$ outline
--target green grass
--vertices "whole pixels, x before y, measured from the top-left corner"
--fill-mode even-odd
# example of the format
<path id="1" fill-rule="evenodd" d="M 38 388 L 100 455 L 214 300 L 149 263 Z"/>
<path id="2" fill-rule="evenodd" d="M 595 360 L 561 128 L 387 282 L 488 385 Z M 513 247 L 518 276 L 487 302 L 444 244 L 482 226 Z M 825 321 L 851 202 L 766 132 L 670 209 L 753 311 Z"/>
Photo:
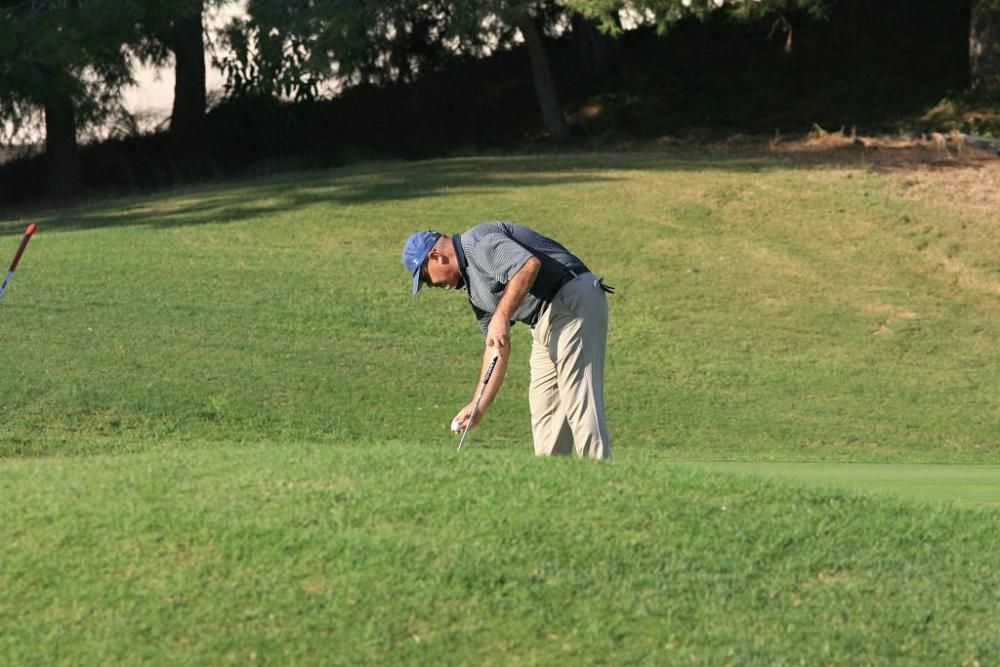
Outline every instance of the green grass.
<path id="1" fill-rule="evenodd" d="M 695 467 L 714 471 L 738 473 L 762 477 L 773 477 L 850 490 L 891 495 L 919 502 L 951 503 L 958 506 L 1000 509 L 1000 465 L 881 464 L 784 462 L 699 462 L 690 464 Z"/>
<path id="2" fill-rule="evenodd" d="M 0 469 L 0 482 L 11 495 L 3 508 L 0 656 L 5 664 L 210 664 L 259 662 L 265 664 L 510 664 L 725 664 L 993 664 L 999 658 L 995 629 L 1000 607 L 1000 554 L 995 547 L 997 515 L 815 492 L 671 466 L 651 453 L 626 455 L 606 465 L 576 460 L 536 461 L 528 452 L 483 447 L 462 453 L 409 443 L 334 447 L 292 444 L 9 462 Z"/>
<path id="3" fill-rule="evenodd" d="M 504 216 L 534 226 L 564 241 L 622 291 L 612 302 L 608 393 L 614 438 L 625 450 L 652 446 L 686 458 L 970 462 L 997 461 L 1000 382 L 996 295 L 960 288 L 928 258 L 928 251 L 965 240 L 941 227 L 941 216 L 892 199 L 878 177 L 855 168 L 798 170 L 768 158 L 684 159 L 650 153 L 463 159 L 413 164 L 380 164 L 88 206 L 58 214 L 34 216 L 40 230 L 3 304 L 5 382 L 2 388 L 3 452 L 16 455 L 142 449 L 158 443 L 380 440 L 437 438 L 467 396 L 481 341 L 461 295 L 436 293 L 410 299 L 398 255 L 407 232 L 424 227 L 459 230 L 483 220 Z M 527 363 L 522 363 L 480 437 L 523 447 L 529 434 L 523 399 Z M 11 253 L 27 219 L 2 223 Z M 529 332 L 517 326 L 515 342 L 524 355 Z M 996 284 L 996 262 L 979 272 Z"/>
<path id="4" fill-rule="evenodd" d="M 0 561 L 0 664 L 439 663 L 994 664 L 999 660 L 996 487 L 968 505 L 909 500 L 923 479 L 903 480 L 897 498 L 833 489 L 835 464 L 937 465 L 937 470 L 994 471 L 1000 456 L 999 274 L 990 220 L 971 221 L 932 204 L 899 200 L 882 176 L 858 166 L 815 168 L 755 154 L 648 152 L 458 158 L 417 163 L 378 163 L 87 204 L 73 209 L 0 217 L 0 259 L 12 253 L 28 221 L 40 227 L 0 308 Z M 526 399 L 528 331 L 515 326 L 513 367 L 497 402 L 459 456 L 447 425 L 472 392 L 482 341 L 462 295 L 437 292 L 410 298 L 398 253 L 408 232 L 424 227 L 454 232 L 495 217 L 513 219 L 555 236 L 620 289 L 611 302 L 607 404 L 617 460 L 607 463 L 533 458 Z M 819 486 L 691 469 L 701 461 L 761 464 L 792 461 L 827 465 Z"/>

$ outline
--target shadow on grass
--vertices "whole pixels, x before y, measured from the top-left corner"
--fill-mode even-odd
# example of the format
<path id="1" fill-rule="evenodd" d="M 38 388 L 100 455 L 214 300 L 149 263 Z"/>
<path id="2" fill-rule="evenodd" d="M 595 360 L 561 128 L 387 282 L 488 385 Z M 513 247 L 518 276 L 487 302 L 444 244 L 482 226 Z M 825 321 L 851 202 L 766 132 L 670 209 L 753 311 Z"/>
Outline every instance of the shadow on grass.
<path id="1" fill-rule="evenodd" d="M 158 228 L 246 222 L 333 202 L 350 205 L 455 195 L 459 193 L 487 194 L 521 188 L 613 182 L 620 179 L 614 172 L 631 171 L 716 171 L 754 173 L 782 169 L 820 169 L 845 162 L 838 159 L 817 159 L 816 153 L 768 151 L 760 142 L 697 146 L 656 146 L 626 151 L 533 154 L 445 158 L 415 162 L 372 162 L 320 172 L 295 172 L 150 193 L 92 200 L 61 208 L 38 206 L 28 209 L 10 210 L 0 216 L 0 234 L 18 234 L 30 220 L 47 233 L 127 226 L 144 226 Z M 852 156 L 853 165 L 863 164 L 863 157 Z"/>
<path id="2" fill-rule="evenodd" d="M 236 223 L 282 214 L 321 204 L 340 203 L 345 205 L 425 198 L 470 191 L 485 194 L 503 189 L 604 181 L 612 180 L 595 172 L 601 168 L 592 158 L 584 165 L 573 167 L 563 157 L 557 164 L 541 158 L 468 158 L 455 161 L 437 160 L 422 162 L 378 162 L 320 172 L 298 172 L 167 190 L 145 194 L 133 194 L 60 205 L 49 202 L 0 212 L 0 234 L 20 233 L 29 220 L 46 232 L 72 231 L 125 226 L 169 227 Z"/>

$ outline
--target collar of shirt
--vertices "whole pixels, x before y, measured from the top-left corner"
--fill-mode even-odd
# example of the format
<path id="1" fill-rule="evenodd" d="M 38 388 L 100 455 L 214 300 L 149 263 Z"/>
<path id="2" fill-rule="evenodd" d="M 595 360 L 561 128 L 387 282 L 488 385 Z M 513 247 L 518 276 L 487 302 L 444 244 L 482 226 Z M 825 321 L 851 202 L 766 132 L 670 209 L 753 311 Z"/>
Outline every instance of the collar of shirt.
<path id="1" fill-rule="evenodd" d="M 456 289 L 467 290 L 469 282 L 467 272 L 468 263 L 462 245 L 460 235 L 454 234 L 452 238 L 461 276 L 461 280 Z"/>

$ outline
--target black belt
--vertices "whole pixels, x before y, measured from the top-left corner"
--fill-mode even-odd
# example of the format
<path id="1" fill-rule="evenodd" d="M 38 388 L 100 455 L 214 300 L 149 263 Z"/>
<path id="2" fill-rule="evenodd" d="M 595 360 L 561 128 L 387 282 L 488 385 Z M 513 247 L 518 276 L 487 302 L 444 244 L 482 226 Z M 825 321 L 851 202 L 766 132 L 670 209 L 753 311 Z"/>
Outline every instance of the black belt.
<path id="1" fill-rule="evenodd" d="M 577 278 L 590 271 L 584 265 L 575 269 L 567 269 L 557 282 L 554 288 L 548 298 L 540 301 L 539 305 L 528 322 L 532 328 L 536 325 L 541 313 L 547 308 L 561 288 L 568 282 Z M 610 285 L 606 285 L 600 277 L 594 281 L 596 287 L 600 287 L 605 292 L 609 294 L 615 294 L 615 288 Z"/>
<path id="2" fill-rule="evenodd" d="M 586 267 L 579 267 L 576 269 L 569 269 L 560 277 L 552 291 L 552 297 L 554 297 L 565 284 L 587 272 Z"/>
<path id="3" fill-rule="evenodd" d="M 575 279 L 586 273 L 591 272 L 584 265 L 575 269 L 568 269 L 558 281 L 552 293 L 553 298 L 564 285 L 570 281 Z M 615 287 L 605 284 L 602 278 L 597 278 L 594 282 L 594 287 L 599 287 L 605 292 L 609 294 L 615 294 Z"/>

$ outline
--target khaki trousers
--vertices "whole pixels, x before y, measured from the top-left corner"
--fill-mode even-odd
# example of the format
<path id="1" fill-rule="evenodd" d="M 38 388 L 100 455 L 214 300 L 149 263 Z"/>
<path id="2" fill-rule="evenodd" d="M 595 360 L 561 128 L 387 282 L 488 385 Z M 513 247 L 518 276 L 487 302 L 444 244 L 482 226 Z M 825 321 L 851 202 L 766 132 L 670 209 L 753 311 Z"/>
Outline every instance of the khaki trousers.
<path id="1" fill-rule="evenodd" d="M 603 389 L 605 356 L 608 325 L 608 308 L 606 294 L 595 282 L 595 275 L 585 273 L 569 281 L 558 291 L 551 304 L 544 308 L 533 330 L 529 397 L 535 453 L 539 456 L 568 455 L 575 450 L 579 456 L 601 459 L 611 458 L 611 444 L 606 422 Z"/>

